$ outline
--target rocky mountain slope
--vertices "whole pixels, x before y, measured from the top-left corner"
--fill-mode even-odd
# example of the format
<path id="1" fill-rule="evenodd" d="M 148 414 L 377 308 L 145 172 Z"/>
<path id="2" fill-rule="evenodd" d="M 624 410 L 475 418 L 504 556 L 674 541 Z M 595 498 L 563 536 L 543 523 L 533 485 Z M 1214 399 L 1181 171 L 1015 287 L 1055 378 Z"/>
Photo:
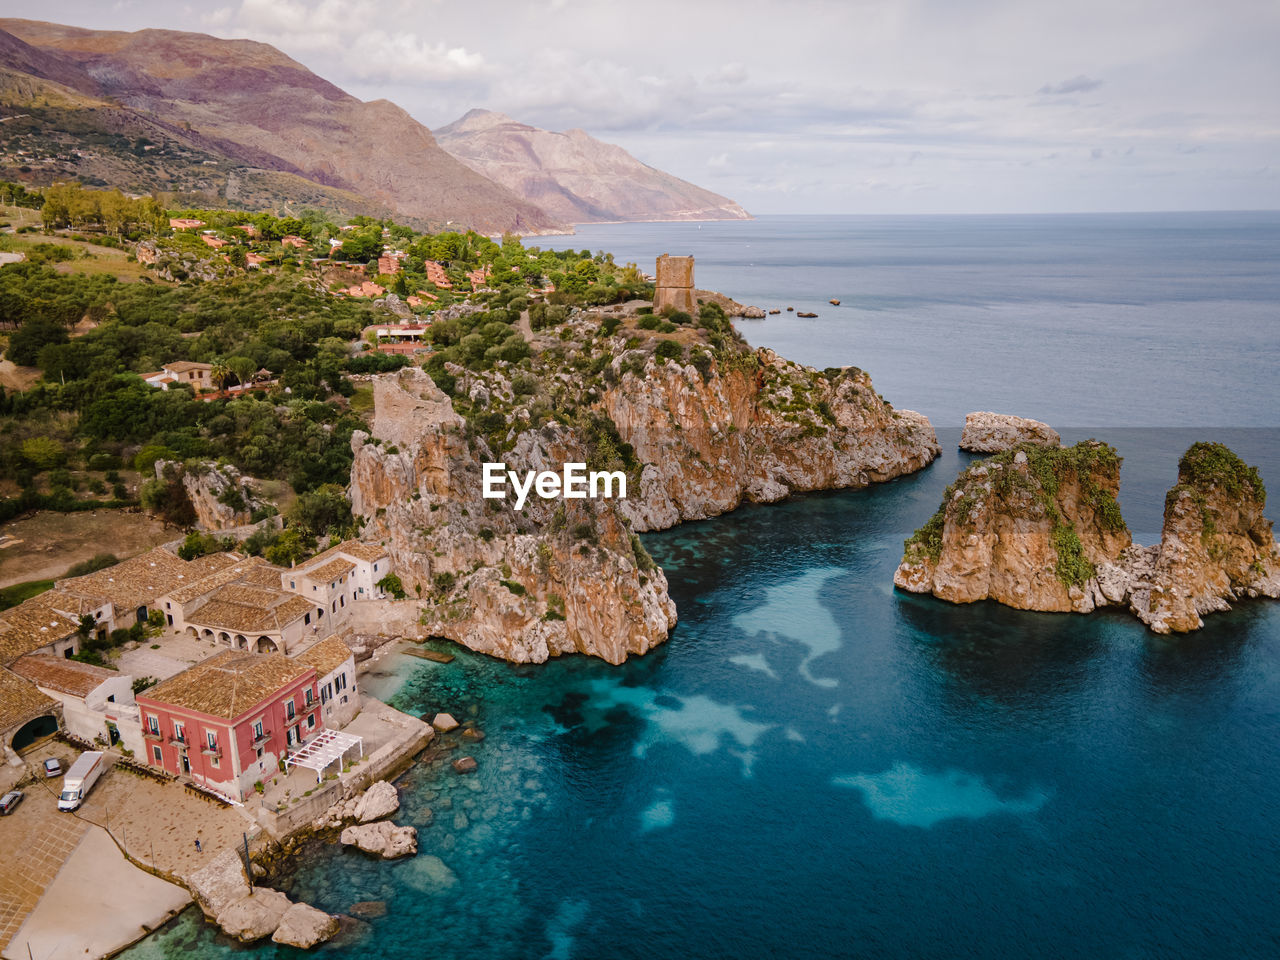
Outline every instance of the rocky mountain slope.
<path id="1" fill-rule="evenodd" d="M 574 223 L 626 221 L 751 219 L 737 203 L 640 162 L 620 147 L 599 141 L 580 130 L 553 132 L 520 123 L 498 112 L 474 109 L 455 122 L 433 131 L 440 145 L 461 162 L 564 221 Z"/>
<path id="2" fill-rule="evenodd" d="M 727 320 L 706 328 L 646 329 L 634 313 L 574 310 L 562 320 L 529 332 L 527 360 L 501 359 L 522 336 L 493 313 L 457 318 L 459 343 L 490 341 L 498 360 L 464 366 L 448 361 L 431 372 L 409 369 L 375 378 L 375 411 L 371 434 L 355 434 L 351 492 L 354 513 L 365 520 L 364 537 L 385 542 L 423 628 L 481 651 L 516 661 L 541 661 L 561 653 L 582 652 L 616 663 L 664 641 L 677 616 L 663 575 L 633 533 L 723 513 L 746 500 L 769 502 L 797 491 L 864 486 L 921 468 L 939 452 L 934 433 L 924 416 L 891 408 L 856 368 L 815 371 L 751 348 L 727 333 Z M 509 471 L 560 470 L 563 462 L 585 462 L 591 470 L 621 470 L 628 479 L 626 499 L 530 499 L 518 510 L 511 499 L 484 499 L 481 463 L 501 460 Z"/>
<path id="3" fill-rule="evenodd" d="M 989 598 L 1021 610 L 1087 612 L 1106 606 L 1126 606 L 1156 633 L 1185 632 L 1203 627 L 1202 614 L 1231 608 L 1228 601 L 1242 597 L 1280 597 L 1280 551 L 1264 513 L 1265 491 L 1259 474 L 1221 444 L 1197 443 L 1180 460 L 1178 483 L 1167 495 L 1161 543 L 1151 547 L 1133 545 L 1117 504 L 1120 459 L 1111 447 L 1091 441 L 1065 449 L 1028 443 L 968 467 L 948 490 L 936 515 L 906 542 L 904 556 L 893 580 L 899 588 L 960 603 Z"/>
<path id="4" fill-rule="evenodd" d="M 564 228 L 561 222 L 453 159 L 437 145 L 430 132 L 389 101 L 360 102 L 267 44 L 166 30 L 96 31 L 27 20 L 0 19 L 0 68 L 5 72 L 6 108 L 31 114 L 31 108 L 58 109 L 54 116 L 30 115 L 44 136 L 61 120 L 72 119 L 88 127 L 75 150 L 114 155 L 119 172 L 128 168 L 111 136 L 131 136 L 139 153 L 158 142 L 179 152 L 196 150 L 208 157 L 194 162 L 286 175 L 332 190 L 344 191 L 370 207 L 381 207 L 417 222 L 442 225 L 449 220 L 489 232 L 508 230 L 530 234 Z M 227 174 L 222 190 L 237 190 L 237 178 Z M 6 141 L 31 129 L 5 129 Z M 133 190 L 143 185 L 116 181 L 111 184 Z"/>

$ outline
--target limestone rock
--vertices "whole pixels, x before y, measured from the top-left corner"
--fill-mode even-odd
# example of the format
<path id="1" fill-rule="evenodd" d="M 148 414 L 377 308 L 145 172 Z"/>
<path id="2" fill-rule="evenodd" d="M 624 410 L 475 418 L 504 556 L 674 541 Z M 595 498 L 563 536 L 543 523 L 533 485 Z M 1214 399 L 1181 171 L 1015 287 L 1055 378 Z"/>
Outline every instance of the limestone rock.
<path id="1" fill-rule="evenodd" d="M 766 314 L 764 310 L 755 306 L 745 306 L 740 316 L 746 319 L 761 319 L 765 318 Z"/>
<path id="2" fill-rule="evenodd" d="M 378 781 L 370 786 L 356 803 L 353 813 L 356 820 L 362 824 L 388 817 L 398 811 L 400 805 L 397 791 L 394 785 L 385 781 Z"/>
<path id="3" fill-rule="evenodd" d="M 1089 440 L 1066 450 L 1028 445 L 972 465 L 959 476 L 936 515 L 909 540 L 894 579 L 896 587 L 912 592 L 929 593 L 951 602 L 966 603 L 989 598 L 1022 610 L 1089 612 L 1105 599 L 1103 590 L 1094 582 L 1099 565 L 1114 564 L 1132 541 L 1116 504 L 1121 460 L 1108 445 Z M 1052 490 L 1041 484 L 1042 472 L 1054 478 Z"/>
<path id="4" fill-rule="evenodd" d="M 532 495 L 520 510 L 482 498 L 481 462 L 500 459 L 513 471 L 559 471 L 563 463 L 591 461 L 592 433 L 582 426 L 552 420 L 535 428 L 509 415 L 500 458 L 469 426 L 426 372 L 417 366 L 372 378 L 375 405 L 371 433 L 353 433 L 352 512 L 365 521 L 365 535 L 384 544 L 411 600 L 399 601 L 423 631 L 514 662 L 540 662 L 566 653 L 584 653 L 618 664 L 663 642 L 677 620 L 665 576 L 631 534 L 732 511 L 743 502 L 773 502 L 799 491 L 862 487 L 920 469 L 938 454 L 935 434 L 923 415 L 892 409 L 873 389 L 868 375 L 854 368 L 811 371 L 765 350 L 740 349 L 723 369 L 709 352 L 701 364 L 658 361 L 652 352 L 628 348 L 620 334 L 602 355 L 612 360 L 589 387 L 574 366 L 538 370 L 554 389 L 581 400 L 581 413 L 617 430 L 616 447 L 630 446 L 632 467 L 625 499 L 545 500 Z M 556 332 L 534 335 L 566 356 L 600 346 L 598 319 L 577 309 Z M 469 396 L 482 380 L 492 409 L 509 412 L 518 406 L 509 376 L 501 370 L 452 372 Z"/>
<path id="5" fill-rule="evenodd" d="M 293 905 L 285 894 L 266 887 L 254 887 L 251 896 L 243 897 L 220 912 L 215 920 L 226 934 L 245 943 L 251 943 L 273 934 L 279 926 L 284 915 Z"/>
<path id="6" fill-rule="evenodd" d="M 308 949 L 331 938 L 338 932 L 339 924 L 337 918 L 306 904 L 296 902 L 285 911 L 272 937 L 272 942 Z"/>
<path id="7" fill-rule="evenodd" d="M 464 774 L 473 772 L 479 767 L 477 762 L 473 757 L 465 756 L 456 759 L 452 762 L 452 766 L 455 771 L 460 774 Z"/>
<path id="8" fill-rule="evenodd" d="M 241 856 L 234 847 L 224 850 L 203 867 L 185 877 L 185 883 L 207 918 L 213 919 L 232 904 L 247 896 L 251 889 L 249 881 L 246 877 Z"/>
<path id="9" fill-rule="evenodd" d="M 1196 443 L 1179 462 L 1178 483 L 1167 495 L 1161 542 L 1151 548 L 1131 544 L 1116 504 L 1119 460 L 1108 447 L 1090 442 L 1065 450 L 1027 445 L 974 465 L 962 473 L 936 515 L 910 539 L 894 580 L 897 587 L 961 603 L 988 597 L 1021 609 L 1086 612 L 1108 605 L 1126 606 L 1156 633 L 1185 632 L 1201 628 L 1204 614 L 1230 609 L 1230 601 L 1245 597 L 1280 597 L 1280 548 L 1264 515 L 1265 491 L 1260 475 L 1220 443 Z M 1037 478 L 1048 467 L 1056 488 L 1051 497 Z"/>
<path id="10" fill-rule="evenodd" d="M 387 916 L 388 908 L 385 901 L 362 901 L 353 904 L 348 911 L 352 916 L 366 919 Z"/>
<path id="11" fill-rule="evenodd" d="M 449 732 L 457 728 L 461 724 L 450 714 L 442 712 L 436 714 L 434 718 L 431 722 L 433 727 L 440 732 Z"/>
<path id="12" fill-rule="evenodd" d="M 155 467 L 157 478 L 180 475 L 185 490 L 195 510 L 198 525 L 202 530 L 214 532 L 250 524 L 253 511 L 263 505 L 250 480 L 242 476 L 235 467 L 204 461 L 190 468 L 182 463 L 171 461 L 157 461 Z"/>
<path id="13" fill-rule="evenodd" d="M 346 845 L 353 845 L 365 852 L 378 855 L 385 859 L 393 859 L 417 853 L 417 830 L 411 826 L 398 826 L 386 820 L 373 823 L 344 828 L 340 836 L 340 842 Z"/>
<path id="14" fill-rule="evenodd" d="M 1048 446 L 1059 446 L 1061 442 L 1059 434 L 1046 424 L 1036 420 L 988 412 L 972 412 L 967 415 L 959 446 L 964 450 L 972 452 L 993 453 L 1005 451 L 1025 442 Z"/>

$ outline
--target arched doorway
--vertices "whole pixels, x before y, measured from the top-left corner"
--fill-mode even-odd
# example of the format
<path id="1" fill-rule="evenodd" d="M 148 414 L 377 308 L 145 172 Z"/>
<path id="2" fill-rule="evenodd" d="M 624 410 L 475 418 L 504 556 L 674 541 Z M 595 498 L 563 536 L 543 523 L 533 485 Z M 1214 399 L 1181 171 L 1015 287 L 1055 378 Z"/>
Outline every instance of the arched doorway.
<path id="1" fill-rule="evenodd" d="M 258 653 L 274 653 L 278 652 L 278 646 L 271 638 L 264 636 L 257 637 L 256 649 Z"/>
<path id="2" fill-rule="evenodd" d="M 242 635 L 236 634 L 233 640 L 233 645 L 236 649 L 247 650 L 250 648 L 247 639 Z"/>
<path id="3" fill-rule="evenodd" d="M 43 715 L 29 721 L 20 728 L 12 740 L 12 746 L 15 753 L 20 753 L 38 741 L 52 735 L 58 731 L 58 718 L 53 715 Z"/>
<path id="4" fill-rule="evenodd" d="M 230 635 L 226 631 L 218 633 L 218 642 L 225 645 L 229 646 L 233 645 Z"/>
<path id="5" fill-rule="evenodd" d="M 185 631 L 188 636 L 194 639 L 199 639 L 199 633 L 196 627 L 192 626 L 188 626 Z"/>

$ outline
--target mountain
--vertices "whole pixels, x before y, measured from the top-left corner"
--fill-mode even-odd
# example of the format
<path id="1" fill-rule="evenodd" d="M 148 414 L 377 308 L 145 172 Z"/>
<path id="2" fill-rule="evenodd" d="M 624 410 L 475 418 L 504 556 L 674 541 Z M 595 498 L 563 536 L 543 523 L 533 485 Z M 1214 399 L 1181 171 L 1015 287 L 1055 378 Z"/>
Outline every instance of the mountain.
<path id="1" fill-rule="evenodd" d="M 602 142 L 577 129 L 558 133 L 523 124 L 495 111 L 472 110 L 456 121 L 435 131 L 437 143 L 461 162 L 559 219 L 574 223 L 625 221 L 750 219 L 750 215 L 734 202 L 642 163 L 620 147 Z"/>
<path id="2" fill-rule="evenodd" d="M 222 199 L 247 205 L 245 192 L 278 190 L 299 204 L 318 197 L 329 205 L 382 208 L 409 219 L 439 226 L 451 222 L 488 232 L 552 233 L 564 227 L 555 217 L 462 164 L 439 147 L 430 131 L 388 100 L 361 102 L 267 44 L 166 30 L 96 31 L 29 20 L 0 19 L 0 105 L 9 119 L 2 130 L 3 171 L 21 160 L 35 178 L 53 168 L 108 170 L 125 181 L 97 177 L 123 189 L 150 190 L 163 175 L 177 178 L 176 189 L 220 190 Z M 37 147 L 19 154 L 18 143 Z"/>

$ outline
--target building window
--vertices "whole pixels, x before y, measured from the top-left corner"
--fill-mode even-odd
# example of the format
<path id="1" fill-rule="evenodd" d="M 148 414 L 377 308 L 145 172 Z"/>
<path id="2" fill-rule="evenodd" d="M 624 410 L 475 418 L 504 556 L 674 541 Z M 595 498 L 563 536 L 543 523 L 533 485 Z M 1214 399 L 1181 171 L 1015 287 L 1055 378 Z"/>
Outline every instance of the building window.
<path id="1" fill-rule="evenodd" d="M 376 572 L 378 571 L 378 564 L 374 563 L 373 567 L 373 571 Z"/>
<path id="2" fill-rule="evenodd" d="M 321 690 L 320 696 L 322 704 L 327 702 L 332 696 L 332 684 L 326 684 Z"/>
<path id="3" fill-rule="evenodd" d="M 317 608 L 317 618 L 322 619 L 324 615 L 324 612 L 322 608 Z"/>
<path id="4" fill-rule="evenodd" d="M 311 620 L 311 615 L 309 612 L 304 615 L 304 624 L 310 624 Z"/>
<path id="5" fill-rule="evenodd" d="M 336 601 L 331 604 L 331 611 L 336 613 L 337 605 Z"/>
<path id="6" fill-rule="evenodd" d="M 263 722 L 261 720 L 254 722 L 253 729 L 254 739 L 260 740 L 264 737 Z"/>
<path id="7" fill-rule="evenodd" d="M 307 707 L 309 707 L 313 704 L 314 700 L 314 694 L 313 689 L 309 688 L 305 691 L 305 702 Z"/>
<path id="8" fill-rule="evenodd" d="M 308 729 L 314 729 L 315 725 L 315 715 L 313 714 L 308 716 L 307 723 Z"/>
<path id="9" fill-rule="evenodd" d="M 207 742 L 209 750 L 217 750 L 217 737 L 215 731 L 207 731 L 206 734 Z"/>
<path id="10" fill-rule="evenodd" d="M 343 607 L 345 607 L 345 596 L 340 596 L 339 599 L 339 605 Z"/>
<path id="11" fill-rule="evenodd" d="M 149 732 L 157 736 L 160 734 L 160 729 L 158 719 L 156 716 L 148 715 L 147 719 Z"/>
<path id="12" fill-rule="evenodd" d="M 295 581 L 291 579 L 290 582 L 290 589 L 295 591 L 296 587 Z"/>
<path id="13" fill-rule="evenodd" d="M 163 756 L 161 748 L 158 746 L 153 746 L 153 755 L 154 761 L 157 766 L 163 766 Z"/>
<path id="14" fill-rule="evenodd" d="M 175 721 L 174 724 L 174 738 L 179 741 L 185 743 L 185 728 L 183 723 Z"/>
<path id="15" fill-rule="evenodd" d="M 287 718 L 290 720 L 294 719 L 296 712 L 295 702 L 292 698 L 287 702 L 286 709 Z"/>
<path id="16" fill-rule="evenodd" d="M 212 767 L 216 768 L 220 768 L 220 760 L 217 756 L 211 757 L 211 763 Z"/>

